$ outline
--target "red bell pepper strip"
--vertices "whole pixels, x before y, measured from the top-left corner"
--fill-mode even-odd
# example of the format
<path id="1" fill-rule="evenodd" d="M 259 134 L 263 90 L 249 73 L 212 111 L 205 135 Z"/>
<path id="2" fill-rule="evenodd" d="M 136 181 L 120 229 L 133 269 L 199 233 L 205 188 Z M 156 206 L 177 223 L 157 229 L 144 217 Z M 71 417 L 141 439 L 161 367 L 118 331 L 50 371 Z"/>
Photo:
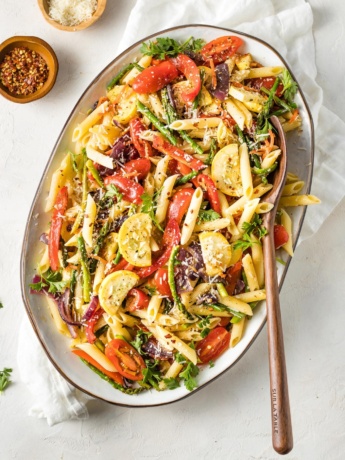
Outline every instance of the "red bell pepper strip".
<path id="1" fill-rule="evenodd" d="M 132 271 L 134 267 L 134 266 L 130 264 L 123 258 L 121 261 L 109 270 L 108 274 L 121 270 L 127 270 Z"/>
<path id="2" fill-rule="evenodd" d="M 59 269 L 59 261 L 58 254 L 60 241 L 61 231 L 64 215 L 66 211 L 68 202 L 68 190 L 66 186 L 63 186 L 59 191 L 57 195 L 55 203 L 51 220 L 51 225 L 50 229 L 48 251 L 51 270 L 55 271 Z"/>
<path id="3" fill-rule="evenodd" d="M 94 329 L 96 324 L 101 317 L 103 315 L 104 311 L 102 308 L 98 308 L 93 314 L 86 324 L 86 337 L 88 342 L 90 343 L 94 343 L 97 338 L 95 334 L 94 333 Z"/>
<path id="4" fill-rule="evenodd" d="M 144 192 L 144 188 L 139 184 L 133 180 L 124 177 L 118 174 L 115 174 L 111 176 L 107 176 L 104 180 L 104 184 L 107 185 L 113 184 L 117 187 L 123 195 L 124 200 L 131 202 L 135 204 L 142 204 L 141 196 Z"/>
<path id="5" fill-rule="evenodd" d="M 136 272 L 140 278 L 144 278 L 149 276 L 162 267 L 167 263 L 170 257 L 173 247 L 177 245 L 180 241 L 181 235 L 178 223 L 175 219 L 169 220 L 164 232 L 163 239 L 162 239 L 164 251 L 162 255 L 149 267 L 145 267 L 140 269 Z"/>
<path id="6" fill-rule="evenodd" d="M 151 66 L 143 70 L 134 80 L 132 84 L 132 87 L 135 92 L 141 94 L 153 93 L 158 91 L 178 77 L 178 71 L 176 67 L 170 60 L 166 60 L 154 66 Z"/>
<path id="7" fill-rule="evenodd" d="M 115 372 L 109 371 L 102 366 L 95 360 L 90 356 L 82 350 L 78 349 L 75 349 L 71 351 L 76 355 L 83 359 L 95 367 L 99 370 L 117 383 L 122 386 L 124 386 L 124 384 L 123 377 L 117 372 Z"/>
<path id="8" fill-rule="evenodd" d="M 132 177 L 136 177 L 139 181 L 145 178 L 149 172 L 151 167 L 151 161 L 147 158 L 140 158 L 138 159 L 132 160 L 126 163 L 123 168 L 123 172 L 124 176 Z"/>
<path id="9" fill-rule="evenodd" d="M 135 118 L 130 121 L 130 135 L 133 143 L 138 152 L 141 157 L 150 157 L 153 153 L 151 144 L 145 140 L 140 138 L 140 133 L 148 129 L 142 122 L 140 118 Z"/>
<path id="10" fill-rule="evenodd" d="M 210 202 L 212 209 L 216 212 L 221 215 L 221 210 L 220 201 L 217 188 L 214 183 L 211 177 L 205 174 L 201 174 L 196 177 L 196 179 L 197 183 L 203 188 L 207 187 L 206 188 L 208 199 Z"/>
<path id="11" fill-rule="evenodd" d="M 194 193 L 194 189 L 190 188 L 184 188 L 186 189 L 181 189 L 177 191 L 174 195 L 172 200 L 169 206 L 168 213 L 168 220 L 174 219 L 180 224 L 184 215 L 185 215 L 187 211 Z"/>
<path id="12" fill-rule="evenodd" d="M 242 260 L 240 260 L 226 270 L 226 275 L 224 280 L 225 288 L 229 295 L 233 297 L 237 282 L 241 277 L 242 271 Z"/>
<path id="13" fill-rule="evenodd" d="M 181 97 L 185 103 L 192 102 L 200 91 L 201 87 L 201 83 L 200 72 L 197 66 L 193 60 L 184 54 L 180 54 L 175 58 L 171 59 L 171 60 L 179 71 L 182 72 L 188 81 L 190 87 L 185 91 L 181 93 Z"/>
<path id="14" fill-rule="evenodd" d="M 161 136 L 155 135 L 153 139 L 153 147 L 163 153 L 190 167 L 193 171 L 194 170 L 198 171 L 203 169 L 207 166 L 203 162 L 195 158 L 191 155 L 185 152 L 181 149 L 173 145 L 167 141 Z"/>
<path id="15" fill-rule="evenodd" d="M 190 174 L 192 171 L 193 170 L 186 165 L 180 162 L 178 164 L 178 169 L 182 176 Z M 194 185 L 197 188 L 199 185 L 196 178 L 192 179 L 191 180 L 191 181 Z"/>

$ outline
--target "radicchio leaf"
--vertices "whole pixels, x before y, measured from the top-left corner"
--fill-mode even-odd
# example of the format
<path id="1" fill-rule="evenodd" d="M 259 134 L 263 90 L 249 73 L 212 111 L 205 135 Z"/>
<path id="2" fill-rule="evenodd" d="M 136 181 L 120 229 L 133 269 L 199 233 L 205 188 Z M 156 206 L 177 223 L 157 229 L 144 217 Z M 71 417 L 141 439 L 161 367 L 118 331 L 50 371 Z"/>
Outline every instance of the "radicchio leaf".
<path id="1" fill-rule="evenodd" d="M 201 247 L 199 243 L 194 242 L 188 247 L 182 247 L 179 252 L 177 259 L 182 263 L 176 265 L 174 273 L 175 275 L 175 281 L 178 293 L 186 292 L 190 292 L 193 290 L 193 286 L 192 282 L 197 281 L 204 272 L 205 268 L 202 256 Z"/>
<path id="2" fill-rule="evenodd" d="M 111 169 L 101 166 L 99 167 L 98 171 L 101 177 L 108 176 L 114 174 L 115 169 L 119 166 L 121 167 L 129 161 L 139 158 L 139 154 L 133 145 L 132 140 L 129 134 L 125 133 L 116 140 L 112 148 L 112 153 L 111 151 L 110 157 L 114 160 L 114 164 L 115 168 Z"/>
<path id="3" fill-rule="evenodd" d="M 174 355 L 172 351 L 167 350 L 163 348 L 159 342 L 155 339 L 151 337 L 147 341 L 147 342 L 142 345 L 142 350 L 153 359 L 166 360 L 173 359 Z"/>

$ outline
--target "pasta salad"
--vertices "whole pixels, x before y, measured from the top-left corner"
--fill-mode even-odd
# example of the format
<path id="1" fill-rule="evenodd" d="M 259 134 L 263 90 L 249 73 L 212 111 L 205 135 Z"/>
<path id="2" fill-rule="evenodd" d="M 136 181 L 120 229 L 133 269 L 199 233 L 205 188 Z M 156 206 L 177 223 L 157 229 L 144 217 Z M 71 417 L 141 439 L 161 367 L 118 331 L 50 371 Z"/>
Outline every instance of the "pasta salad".
<path id="1" fill-rule="evenodd" d="M 82 121 L 74 129 L 72 139 L 74 148 L 66 153 L 60 166 L 53 174 L 45 211 L 51 216 L 50 227 L 41 237 L 44 250 L 31 286 L 32 292 L 45 294 L 57 329 L 70 338 L 71 351 L 103 379 L 122 392 L 135 394 L 146 389 L 175 389 L 183 383 L 189 391 L 197 387 L 197 376 L 203 365 L 213 366 L 218 357 L 240 341 L 247 321 L 253 314 L 257 303 L 265 299 L 264 265 L 261 241 L 268 232 L 262 224 L 261 214 L 271 211 L 272 205 L 265 202 L 265 194 L 272 188 L 271 175 L 277 167 L 280 153 L 275 130 L 269 120 L 272 115 L 278 116 L 286 132 L 301 127 L 301 118 L 294 98 L 298 87 L 285 67 L 263 67 L 251 54 L 241 52 L 245 45 L 238 36 L 223 36 L 208 43 L 192 37 L 182 43 L 167 37 L 142 44 L 140 58 L 124 67 L 113 79 Z M 276 249 L 281 247 L 292 256 L 291 220 L 284 207 L 317 203 L 317 197 L 298 194 L 305 184 L 292 174 L 288 175 L 274 232 Z"/>

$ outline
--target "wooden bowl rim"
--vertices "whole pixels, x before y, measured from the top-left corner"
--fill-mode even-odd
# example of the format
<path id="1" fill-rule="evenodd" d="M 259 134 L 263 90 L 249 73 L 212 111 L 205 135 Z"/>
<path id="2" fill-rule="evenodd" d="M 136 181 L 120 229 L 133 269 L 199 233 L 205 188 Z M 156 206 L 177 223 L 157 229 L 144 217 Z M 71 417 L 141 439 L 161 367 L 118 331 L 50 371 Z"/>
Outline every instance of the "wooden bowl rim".
<path id="1" fill-rule="evenodd" d="M 94 23 L 100 18 L 104 11 L 106 6 L 107 0 L 97 0 L 97 7 L 91 18 L 88 19 L 74 26 L 65 26 L 53 20 L 49 15 L 46 9 L 44 0 L 38 0 L 38 4 L 41 11 L 46 21 L 54 27 L 60 30 L 71 32 L 79 31 L 85 29 L 90 26 Z"/>
<path id="2" fill-rule="evenodd" d="M 25 46 L 30 49 L 33 49 L 42 55 L 37 47 L 43 49 L 49 56 L 49 63 L 43 55 L 42 57 L 46 60 L 49 70 L 48 78 L 42 88 L 31 94 L 26 96 L 16 95 L 10 92 L 0 83 L 0 94 L 10 101 L 22 104 L 34 101 L 43 97 L 51 90 L 55 83 L 59 67 L 58 61 L 55 53 L 51 46 L 41 38 L 33 36 L 14 36 L 9 38 L 0 44 L 0 55 L 4 52 L 5 55 L 8 47 L 9 52 L 14 44 L 18 43 L 18 46 Z"/>

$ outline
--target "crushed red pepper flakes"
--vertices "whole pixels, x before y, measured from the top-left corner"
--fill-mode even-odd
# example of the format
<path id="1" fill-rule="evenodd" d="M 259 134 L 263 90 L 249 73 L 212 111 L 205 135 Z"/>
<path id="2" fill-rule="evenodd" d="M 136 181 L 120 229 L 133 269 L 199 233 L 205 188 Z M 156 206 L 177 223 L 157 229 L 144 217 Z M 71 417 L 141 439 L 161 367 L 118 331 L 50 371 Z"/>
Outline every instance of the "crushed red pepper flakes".
<path id="1" fill-rule="evenodd" d="M 5 56 L 0 65 L 0 79 L 2 84 L 12 93 L 18 95 L 28 95 L 33 93 L 40 89 L 43 86 L 47 79 L 49 74 L 49 69 L 47 64 L 43 57 L 37 52 L 26 47 L 16 47 L 7 54 Z"/>

